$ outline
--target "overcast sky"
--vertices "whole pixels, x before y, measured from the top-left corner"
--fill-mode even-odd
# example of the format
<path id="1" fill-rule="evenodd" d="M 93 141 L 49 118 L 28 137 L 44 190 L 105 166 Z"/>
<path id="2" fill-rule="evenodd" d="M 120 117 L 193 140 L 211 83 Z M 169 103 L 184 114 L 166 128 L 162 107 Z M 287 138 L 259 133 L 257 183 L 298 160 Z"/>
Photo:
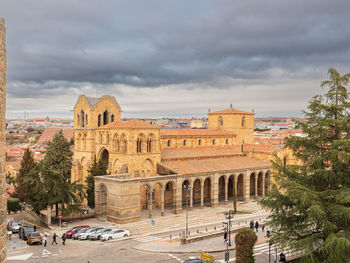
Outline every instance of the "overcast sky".
<path id="1" fill-rule="evenodd" d="M 205 116 L 209 107 L 212 111 L 227 108 L 231 102 L 235 108 L 250 111 L 254 109 L 257 116 L 299 116 L 312 96 L 324 92 L 320 87 L 320 81 L 327 79 L 328 67 L 336 67 L 342 75 L 350 71 L 350 1 L 296 0 L 243 0 L 199 0 L 195 1 L 185 0 L 126 0 L 122 1 L 112 0 L 40 0 L 9 0 L 0 2 L 0 17 L 6 18 L 7 34 L 8 117 L 23 117 L 24 110 L 31 116 L 70 116 L 79 94 L 90 96 L 114 95 L 122 108 L 124 117 L 178 117 Z"/>

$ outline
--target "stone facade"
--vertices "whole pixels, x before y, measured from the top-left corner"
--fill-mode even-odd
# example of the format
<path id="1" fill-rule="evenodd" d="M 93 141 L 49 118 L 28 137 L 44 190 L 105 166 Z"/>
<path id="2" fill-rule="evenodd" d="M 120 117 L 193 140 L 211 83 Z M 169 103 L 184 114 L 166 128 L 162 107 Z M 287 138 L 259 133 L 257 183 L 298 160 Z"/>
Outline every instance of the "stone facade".
<path id="1" fill-rule="evenodd" d="M 6 248 L 7 232 L 6 228 L 7 220 L 6 207 L 7 203 L 6 192 L 5 165 L 5 151 L 6 137 L 6 119 L 5 115 L 6 107 L 6 57 L 5 36 L 6 32 L 4 20 L 3 18 L 0 18 L 0 206 L 1 204 L 0 213 L 0 262 L 6 262 Z"/>

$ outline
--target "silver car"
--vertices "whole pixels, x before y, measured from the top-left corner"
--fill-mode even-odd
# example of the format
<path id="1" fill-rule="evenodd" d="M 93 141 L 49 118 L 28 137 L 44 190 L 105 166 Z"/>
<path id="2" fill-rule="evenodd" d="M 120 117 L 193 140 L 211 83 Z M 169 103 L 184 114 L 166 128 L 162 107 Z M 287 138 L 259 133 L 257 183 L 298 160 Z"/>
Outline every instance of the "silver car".
<path id="1" fill-rule="evenodd" d="M 104 234 L 108 233 L 112 231 L 112 229 L 101 229 L 96 232 L 90 235 L 89 234 L 89 239 L 92 240 L 100 240 L 101 236 Z"/>
<path id="2" fill-rule="evenodd" d="M 23 225 L 19 223 L 13 223 L 11 227 L 12 234 L 13 233 L 18 233 L 19 232 L 19 228 Z"/>
<path id="3" fill-rule="evenodd" d="M 81 234 L 85 233 L 86 231 L 90 229 L 91 228 L 83 228 L 81 229 L 72 235 L 72 239 L 76 239 L 74 240 L 78 239 L 78 235 Z"/>
<path id="4" fill-rule="evenodd" d="M 91 228 L 89 229 L 85 232 L 78 235 L 78 239 L 81 240 L 86 240 L 90 238 L 88 237 L 92 234 L 97 232 L 99 230 L 104 228 L 102 227 L 94 227 L 96 228 Z"/>

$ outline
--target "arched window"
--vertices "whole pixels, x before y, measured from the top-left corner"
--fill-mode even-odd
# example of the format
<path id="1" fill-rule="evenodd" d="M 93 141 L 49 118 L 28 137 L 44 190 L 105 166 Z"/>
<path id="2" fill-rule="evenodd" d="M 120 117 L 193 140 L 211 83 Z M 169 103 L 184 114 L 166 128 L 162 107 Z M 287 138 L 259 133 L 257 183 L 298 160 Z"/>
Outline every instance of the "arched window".
<path id="1" fill-rule="evenodd" d="M 124 143 L 124 147 L 123 152 L 126 153 L 127 153 L 127 141 L 125 138 Z"/>
<path id="2" fill-rule="evenodd" d="M 215 145 L 215 139 L 212 140 L 212 145 Z"/>
<path id="3" fill-rule="evenodd" d="M 108 114 L 109 116 L 107 109 L 103 114 L 103 123 L 105 126 L 108 122 Z"/>
<path id="4" fill-rule="evenodd" d="M 82 119 L 81 120 L 81 125 L 80 123 L 81 127 L 85 127 L 85 114 L 83 110 L 81 110 L 81 115 Z"/>
<path id="5" fill-rule="evenodd" d="M 229 139 L 226 139 L 226 144 L 230 143 L 229 142 Z"/>
<path id="6" fill-rule="evenodd" d="M 152 141 L 150 137 L 147 141 L 147 151 L 148 153 L 152 152 Z"/>
<path id="7" fill-rule="evenodd" d="M 109 144 L 109 134 L 107 132 L 106 137 L 106 144 Z"/>
<path id="8" fill-rule="evenodd" d="M 114 122 L 114 115 L 112 113 L 111 118 L 111 122 Z"/>
<path id="9" fill-rule="evenodd" d="M 186 146 L 186 140 L 183 140 L 183 146 Z"/>
<path id="10" fill-rule="evenodd" d="M 245 127 L 246 122 L 245 117 L 244 115 L 242 118 L 242 127 Z"/>
<path id="11" fill-rule="evenodd" d="M 99 143 L 102 144 L 103 136 L 101 132 L 99 135 Z"/>
<path id="12" fill-rule="evenodd" d="M 88 122 L 88 115 L 86 113 L 85 118 L 85 123 L 87 126 Z"/>
<path id="13" fill-rule="evenodd" d="M 98 117 L 98 127 L 102 126 L 101 125 L 101 114 L 99 114 Z"/>
<path id="14" fill-rule="evenodd" d="M 201 145 L 201 139 L 198 140 L 198 145 Z"/>
<path id="15" fill-rule="evenodd" d="M 223 126 L 223 120 L 222 116 L 219 116 L 218 120 L 219 126 Z"/>
<path id="16" fill-rule="evenodd" d="M 142 142 L 141 138 L 138 138 L 137 141 L 137 153 L 141 153 L 142 151 Z"/>
<path id="17" fill-rule="evenodd" d="M 167 146 L 170 147 L 171 145 L 171 141 L 169 139 L 167 142 Z"/>

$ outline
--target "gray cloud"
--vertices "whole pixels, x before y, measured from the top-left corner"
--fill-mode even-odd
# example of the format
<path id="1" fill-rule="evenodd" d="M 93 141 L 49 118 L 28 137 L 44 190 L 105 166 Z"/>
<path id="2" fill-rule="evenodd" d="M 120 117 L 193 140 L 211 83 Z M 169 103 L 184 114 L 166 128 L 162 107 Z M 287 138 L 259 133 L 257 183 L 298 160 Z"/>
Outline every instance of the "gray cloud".
<path id="1" fill-rule="evenodd" d="M 328 67 L 336 67 L 343 73 L 350 71 L 350 32 L 349 1 L 285 1 L 277 0 L 259 1 L 212 1 L 208 0 L 194 1 L 166 1 L 162 0 L 142 1 L 106 1 L 88 0 L 83 2 L 67 0 L 55 1 L 36 0 L 30 1 L 11 0 L 2 4 L 1 11 L 7 22 L 8 76 L 9 112 L 14 111 L 19 107 L 27 107 L 14 102 L 22 98 L 32 99 L 41 98 L 43 104 L 47 103 L 47 112 L 51 110 L 58 97 L 68 96 L 60 106 L 70 108 L 79 94 L 110 93 L 118 98 L 139 96 L 141 90 L 146 90 L 137 103 L 152 101 L 154 96 L 169 106 L 162 110 L 164 115 L 181 112 L 186 108 L 193 110 L 192 114 L 198 114 L 212 105 L 222 107 L 239 97 L 251 105 L 256 105 L 261 114 L 297 114 L 315 92 L 319 92 L 319 82 L 325 78 Z M 293 100 L 294 104 L 282 103 L 283 111 L 270 105 L 280 105 L 282 99 Z M 172 101 L 174 96 L 186 97 L 186 106 L 178 104 L 185 100 Z M 156 100 L 148 113 L 159 110 Z M 131 111 L 144 113 L 145 109 L 135 106 Z M 33 102 L 28 110 L 35 111 L 37 106 Z M 202 98 L 206 103 L 197 102 L 196 97 Z M 212 94 L 205 101 L 206 94 Z M 63 112 L 56 107 L 57 112 Z"/>

